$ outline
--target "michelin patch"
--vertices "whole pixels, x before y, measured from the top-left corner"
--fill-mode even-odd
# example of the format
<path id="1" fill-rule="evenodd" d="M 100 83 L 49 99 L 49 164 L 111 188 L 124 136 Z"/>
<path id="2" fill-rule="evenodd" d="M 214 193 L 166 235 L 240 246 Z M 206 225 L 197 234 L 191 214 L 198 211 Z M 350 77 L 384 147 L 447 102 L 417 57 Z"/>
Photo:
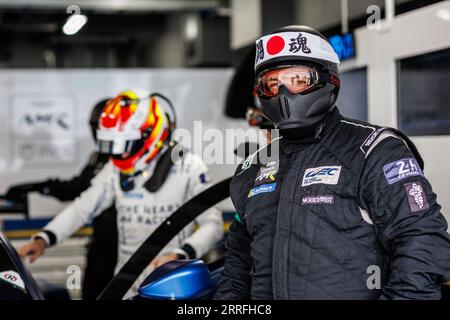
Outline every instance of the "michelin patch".
<path id="1" fill-rule="evenodd" d="M 383 168 L 384 174 L 388 183 L 389 184 L 393 184 L 401 180 L 414 176 L 423 176 L 423 173 L 416 159 L 412 158 L 406 158 L 384 165 Z"/>
<path id="2" fill-rule="evenodd" d="M 264 184 L 257 187 L 252 188 L 249 193 L 248 196 L 248 198 L 252 197 L 256 195 L 264 193 L 268 193 L 273 192 L 276 188 L 276 183 L 273 183 L 269 184 Z"/>
<path id="3" fill-rule="evenodd" d="M 322 184 L 337 185 L 339 180 L 341 170 L 341 166 L 320 166 L 322 167 L 310 168 L 306 169 L 303 178 L 302 183 L 302 187 L 303 187 L 315 184 Z"/>
<path id="4" fill-rule="evenodd" d="M 405 191 L 407 195 L 409 204 L 410 210 L 413 213 L 429 209 L 429 203 L 425 193 L 422 184 L 418 181 L 413 182 L 404 184 Z"/>

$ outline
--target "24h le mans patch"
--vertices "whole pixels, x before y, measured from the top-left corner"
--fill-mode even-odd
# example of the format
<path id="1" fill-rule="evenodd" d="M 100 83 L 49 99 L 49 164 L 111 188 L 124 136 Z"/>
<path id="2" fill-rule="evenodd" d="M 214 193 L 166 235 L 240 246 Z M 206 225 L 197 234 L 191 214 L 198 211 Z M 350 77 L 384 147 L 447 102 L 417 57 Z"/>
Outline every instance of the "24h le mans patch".
<path id="1" fill-rule="evenodd" d="M 384 165 L 383 168 L 384 174 L 388 183 L 392 184 L 401 180 L 414 176 L 423 176 L 423 173 L 416 159 L 412 158 L 406 158 Z"/>

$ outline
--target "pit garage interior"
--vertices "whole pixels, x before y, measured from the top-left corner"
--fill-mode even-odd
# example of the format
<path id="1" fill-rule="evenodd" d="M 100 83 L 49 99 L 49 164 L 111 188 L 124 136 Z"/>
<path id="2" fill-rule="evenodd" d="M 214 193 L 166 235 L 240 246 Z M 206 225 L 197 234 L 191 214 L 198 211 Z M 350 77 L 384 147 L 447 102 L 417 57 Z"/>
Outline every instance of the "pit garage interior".
<path id="1" fill-rule="evenodd" d="M 77 1 L 55 0 L 0 0 L 0 194 L 6 194 L 11 186 L 23 183 L 43 181 L 51 178 L 70 179 L 79 173 L 95 148 L 88 125 L 91 107 L 100 99 L 114 96 L 126 88 L 146 87 L 170 97 L 177 113 L 178 127 L 194 133 L 201 122 L 202 130 L 248 129 L 244 110 L 253 103 L 252 91 L 254 44 L 258 37 L 286 25 L 309 25 L 323 33 L 339 56 L 342 86 L 337 105 L 345 116 L 384 126 L 398 128 L 411 137 L 424 158 L 426 176 L 432 184 L 445 217 L 450 222 L 450 86 L 450 1 L 410 0 L 156 0 L 91 0 Z M 60 245 L 48 249 L 37 262 L 25 264 L 39 284 L 52 288 L 66 287 L 71 299 L 81 299 L 81 287 L 68 283 L 75 265 L 83 271 L 92 228 L 88 223 Z M 22 207 L 12 207 L 6 198 L 1 197 L 0 230 L 17 249 L 24 244 L 52 218 L 70 203 L 30 191 Z M 208 163 L 212 184 L 233 175 L 238 160 L 227 163 Z M 224 217 L 225 237 L 235 214 L 233 205 L 229 199 L 217 205 Z M 67 24 L 71 15 L 82 15 L 88 19 L 74 34 Z M 213 260 L 224 251 L 219 248 L 204 258 Z M 233 154 L 234 146 L 224 146 L 224 153 Z M 201 152 L 205 142 L 199 141 L 197 151 Z"/>

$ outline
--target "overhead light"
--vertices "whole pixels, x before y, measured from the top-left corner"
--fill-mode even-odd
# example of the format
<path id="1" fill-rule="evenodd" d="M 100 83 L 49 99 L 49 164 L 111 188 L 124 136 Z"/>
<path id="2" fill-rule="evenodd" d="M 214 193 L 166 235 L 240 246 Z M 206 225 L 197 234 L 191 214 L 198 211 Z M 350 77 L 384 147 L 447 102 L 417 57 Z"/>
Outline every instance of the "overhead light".
<path id="1" fill-rule="evenodd" d="M 436 16 L 440 19 L 441 19 L 445 21 L 450 21 L 450 9 L 446 8 L 441 8 L 436 11 Z"/>
<path id="2" fill-rule="evenodd" d="M 77 33 L 84 25 L 87 21 L 87 16 L 79 14 L 72 14 L 67 20 L 62 29 L 64 34 L 68 35 L 72 35 Z"/>
<path id="3" fill-rule="evenodd" d="M 185 24 L 185 36 L 187 40 L 194 40 L 198 37 L 199 31 L 199 21 L 198 16 L 193 14 L 194 15 L 191 15 L 187 16 Z"/>

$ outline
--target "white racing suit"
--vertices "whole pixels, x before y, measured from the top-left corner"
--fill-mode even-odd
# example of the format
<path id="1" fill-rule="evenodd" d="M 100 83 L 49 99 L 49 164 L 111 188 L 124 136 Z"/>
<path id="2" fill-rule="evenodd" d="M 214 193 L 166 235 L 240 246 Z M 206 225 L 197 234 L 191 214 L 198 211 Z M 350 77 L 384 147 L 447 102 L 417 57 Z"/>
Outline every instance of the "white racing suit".
<path id="1" fill-rule="evenodd" d="M 131 191 L 123 192 L 120 186 L 120 174 L 118 169 L 110 162 L 95 176 L 91 183 L 91 187 L 84 192 L 50 222 L 38 236 L 43 238 L 51 245 L 62 241 L 71 235 L 82 226 L 88 223 L 105 209 L 115 203 L 117 213 L 118 235 L 118 262 L 115 270 L 116 274 L 150 234 L 168 217 L 179 207 L 188 200 L 208 187 L 207 178 L 207 167 L 199 156 L 186 152 L 183 158 L 175 162 L 160 189 L 153 193 L 144 188 L 145 182 L 151 177 L 156 161 L 152 161 L 146 170 L 141 174 L 133 178 L 134 187 Z M 220 211 L 214 208 L 210 208 L 184 229 L 161 251 L 161 255 L 169 253 L 179 253 L 191 258 L 197 258 L 202 256 L 214 246 L 223 236 L 223 221 Z M 199 227 L 194 231 L 196 222 Z"/>

